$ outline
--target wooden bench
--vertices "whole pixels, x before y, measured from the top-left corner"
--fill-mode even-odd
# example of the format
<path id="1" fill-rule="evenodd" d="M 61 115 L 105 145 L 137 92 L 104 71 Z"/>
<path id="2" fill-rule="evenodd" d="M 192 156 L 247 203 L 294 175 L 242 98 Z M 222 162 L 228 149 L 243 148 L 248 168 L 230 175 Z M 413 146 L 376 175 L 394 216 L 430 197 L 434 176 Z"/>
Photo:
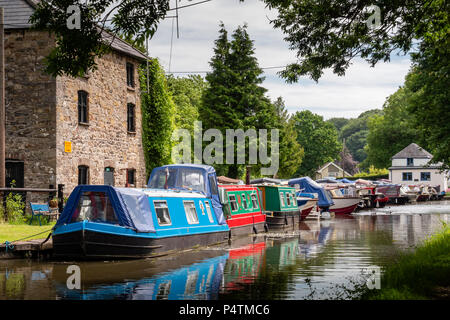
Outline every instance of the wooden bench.
<path id="1" fill-rule="evenodd" d="M 31 225 L 32 222 L 35 217 L 38 219 L 39 223 L 40 227 L 41 226 L 41 222 L 40 217 L 42 216 L 46 217 L 51 220 L 53 218 L 58 218 L 59 214 L 58 208 L 50 208 L 48 204 L 49 203 L 34 203 L 30 202 L 30 205 L 32 216 L 29 223 Z"/>

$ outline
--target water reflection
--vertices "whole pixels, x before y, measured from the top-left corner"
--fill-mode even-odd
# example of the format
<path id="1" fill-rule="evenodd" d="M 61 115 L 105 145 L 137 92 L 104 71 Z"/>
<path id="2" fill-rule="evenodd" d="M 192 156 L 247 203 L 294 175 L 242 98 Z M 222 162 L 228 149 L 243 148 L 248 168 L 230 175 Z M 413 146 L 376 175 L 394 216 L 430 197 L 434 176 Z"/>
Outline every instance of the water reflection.
<path id="1" fill-rule="evenodd" d="M 371 265 L 385 266 L 401 250 L 414 247 L 442 226 L 442 221 L 449 223 L 450 214 L 394 215 L 360 215 L 345 219 L 337 218 L 325 221 L 315 220 L 301 222 L 298 229 L 284 234 L 270 234 L 236 239 L 230 244 L 221 246 L 189 251 L 156 259 L 107 262 L 41 262 L 22 260 L 0 260 L 0 299 L 78 299 L 82 300 L 99 299 L 144 299 L 148 300 L 167 299 L 315 299 L 333 298 L 337 286 L 348 282 L 349 278 L 359 275 L 362 269 Z M 66 283 L 68 277 L 67 266 L 77 264 L 81 270 L 81 289 L 68 289 Z"/>

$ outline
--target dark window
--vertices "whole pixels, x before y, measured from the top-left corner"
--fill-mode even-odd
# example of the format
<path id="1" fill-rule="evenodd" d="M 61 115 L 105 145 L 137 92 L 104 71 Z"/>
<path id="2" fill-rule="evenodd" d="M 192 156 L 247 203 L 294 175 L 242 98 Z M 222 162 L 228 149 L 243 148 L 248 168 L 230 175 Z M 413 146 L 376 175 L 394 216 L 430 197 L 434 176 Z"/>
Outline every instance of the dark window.
<path id="1" fill-rule="evenodd" d="M 127 76 L 127 86 L 134 88 L 135 87 L 134 80 L 134 64 L 130 63 L 128 63 L 126 64 Z"/>
<path id="2" fill-rule="evenodd" d="M 256 208 L 257 210 L 258 206 L 257 197 L 255 194 L 251 194 L 251 197 L 253 208 Z"/>
<path id="3" fill-rule="evenodd" d="M 127 106 L 127 128 L 128 132 L 135 132 L 135 105 L 131 103 L 128 103 Z"/>
<path id="4" fill-rule="evenodd" d="M 134 169 L 127 169 L 127 183 L 129 186 L 132 185 L 134 186 L 135 184 L 135 174 L 136 170 Z"/>
<path id="5" fill-rule="evenodd" d="M 412 172 L 403 172 L 402 176 L 402 180 L 405 181 L 412 181 Z"/>
<path id="6" fill-rule="evenodd" d="M 109 198 L 107 194 L 103 192 L 95 192 L 89 191 L 82 194 L 79 200 L 77 208 L 72 215 L 71 222 L 76 222 L 85 220 L 101 222 L 105 222 L 117 224 L 119 223 L 113 207 Z"/>
<path id="7" fill-rule="evenodd" d="M 413 160 L 415 159 L 411 158 L 407 158 L 407 166 L 413 166 L 414 165 L 414 161 Z"/>
<path id="8" fill-rule="evenodd" d="M 230 195 L 229 197 L 231 209 L 233 211 L 237 211 L 238 209 L 238 208 L 235 195 Z"/>
<path id="9" fill-rule="evenodd" d="M 419 180 L 424 181 L 430 181 L 431 179 L 431 173 L 429 172 L 421 172 L 421 179 Z"/>
<path id="10" fill-rule="evenodd" d="M 243 205 L 244 210 L 245 209 L 248 209 L 247 200 L 245 194 L 242 194 L 241 197 Z"/>
<path id="11" fill-rule="evenodd" d="M 88 123 L 88 93 L 84 91 L 78 91 L 78 121 L 81 123 Z"/>
<path id="12" fill-rule="evenodd" d="M 215 179 L 213 175 L 209 175 L 209 180 L 211 191 L 211 192 L 213 195 L 217 195 L 218 193 L 217 184 Z"/>
<path id="13" fill-rule="evenodd" d="M 12 185 L 17 188 L 23 188 L 24 186 L 24 162 L 22 161 L 10 160 L 6 160 L 5 165 L 5 172 L 6 176 L 5 179 L 6 187 L 12 187 Z"/>
<path id="14" fill-rule="evenodd" d="M 88 184 L 88 169 L 90 169 L 86 166 L 82 165 L 80 166 L 78 166 L 78 183 L 79 185 L 83 185 Z"/>

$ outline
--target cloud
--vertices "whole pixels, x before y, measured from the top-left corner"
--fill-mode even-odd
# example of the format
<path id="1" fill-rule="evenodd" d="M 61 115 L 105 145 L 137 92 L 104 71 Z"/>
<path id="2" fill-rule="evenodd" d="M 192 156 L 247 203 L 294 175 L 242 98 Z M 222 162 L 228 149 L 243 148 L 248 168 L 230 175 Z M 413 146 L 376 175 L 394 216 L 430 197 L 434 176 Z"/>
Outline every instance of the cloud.
<path id="1" fill-rule="evenodd" d="M 154 37 L 149 44 L 150 55 L 159 58 L 165 70 L 169 71 L 196 72 L 210 70 L 209 62 L 213 54 L 214 41 L 218 38 L 219 22 L 223 21 L 230 37 L 238 25 L 248 24 L 248 32 L 254 43 L 256 56 L 261 68 L 283 66 L 296 60 L 295 52 L 290 50 L 280 30 L 274 29 L 269 20 L 276 17 L 276 11 L 267 9 L 261 0 L 247 0 L 242 3 L 237 0 L 214 0 L 199 5 L 179 10 L 179 25 L 180 39 L 176 35 L 176 25 L 174 19 L 167 19 L 160 24 Z M 287 108 L 291 113 L 305 109 L 321 115 L 326 119 L 333 117 L 357 117 L 360 113 L 373 108 L 381 108 L 386 98 L 397 90 L 403 83 L 410 66 L 410 56 L 393 56 L 391 63 L 379 63 L 373 68 L 362 59 L 356 59 L 343 77 L 337 76 L 327 69 L 318 83 L 306 78 L 302 79 L 297 84 L 288 84 L 276 74 L 282 69 L 265 69 L 266 80 L 262 85 L 268 89 L 267 95 L 273 100 L 280 96 L 285 100 Z M 193 3 L 186 0 L 181 0 L 179 6 Z M 176 13 L 172 10 L 170 16 Z M 171 2 L 173 8 L 175 3 Z"/>

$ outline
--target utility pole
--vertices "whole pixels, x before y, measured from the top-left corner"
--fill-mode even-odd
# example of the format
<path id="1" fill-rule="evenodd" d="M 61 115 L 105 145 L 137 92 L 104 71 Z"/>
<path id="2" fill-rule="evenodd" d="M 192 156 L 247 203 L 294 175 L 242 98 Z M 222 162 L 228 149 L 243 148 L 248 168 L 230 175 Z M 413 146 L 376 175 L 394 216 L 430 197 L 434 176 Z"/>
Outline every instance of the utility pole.
<path id="1" fill-rule="evenodd" d="M 4 188 L 6 183 L 5 162 L 5 157 L 6 145 L 5 147 L 6 139 L 6 127 L 5 120 L 6 116 L 5 105 L 5 69 L 4 46 L 4 9 L 0 6 L 0 187 Z"/>

